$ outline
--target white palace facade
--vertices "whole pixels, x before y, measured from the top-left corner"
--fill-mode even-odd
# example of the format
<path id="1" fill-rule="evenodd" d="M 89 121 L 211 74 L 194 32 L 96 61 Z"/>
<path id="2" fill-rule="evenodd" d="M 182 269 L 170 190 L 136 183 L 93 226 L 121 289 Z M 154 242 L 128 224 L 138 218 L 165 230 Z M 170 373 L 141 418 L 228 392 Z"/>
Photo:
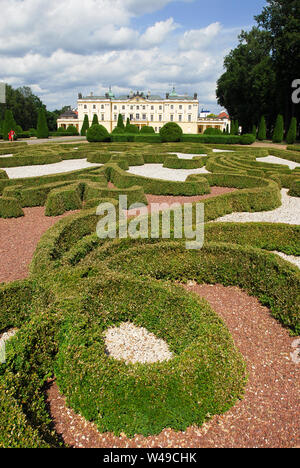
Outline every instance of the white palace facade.
<path id="1" fill-rule="evenodd" d="M 105 127 L 110 133 L 117 125 L 118 117 L 121 113 L 125 124 L 129 117 L 131 124 L 138 126 L 140 130 L 144 126 L 152 126 L 156 132 L 159 132 L 162 126 L 169 122 L 176 122 L 182 129 L 185 134 L 193 134 L 202 133 L 208 128 L 217 128 L 223 131 L 230 123 L 228 115 L 224 112 L 217 117 L 211 118 L 206 117 L 209 111 L 199 114 L 199 104 L 198 97 L 196 93 L 192 96 L 184 95 L 178 95 L 173 87 L 172 92 L 166 94 L 165 98 L 149 93 L 131 92 L 129 95 L 116 97 L 110 89 L 104 96 L 96 96 L 92 93 L 88 96 L 84 97 L 81 93 L 78 96 L 78 107 L 77 111 L 68 111 L 60 116 L 57 122 L 58 128 L 62 127 L 66 129 L 69 125 L 73 125 L 80 131 L 86 114 L 91 125 L 94 115 L 97 115 L 99 123 Z"/>

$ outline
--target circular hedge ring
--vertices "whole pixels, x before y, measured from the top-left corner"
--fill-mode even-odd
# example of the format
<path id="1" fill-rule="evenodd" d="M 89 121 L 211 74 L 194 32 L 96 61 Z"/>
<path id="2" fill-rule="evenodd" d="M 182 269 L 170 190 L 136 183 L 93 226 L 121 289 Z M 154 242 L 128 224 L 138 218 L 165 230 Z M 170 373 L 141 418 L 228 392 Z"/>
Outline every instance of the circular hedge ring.
<path id="1" fill-rule="evenodd" d="M 113 432 L 118 435 L 124 431 L 128 437 L 140 434 L 146 436 L 159 433 L 165 428 L 170 427 L 176 430 L 184 430 L 192 424 L 200 425 L 211 415 L 226 412 L 242 394 L 245 381 L 245 369 L 242 357 L 236 349 L 227 329 L 206 301 L 186 292 L 180 287 L 172 285 L 163 285 L 154 280 L 137 280 L 130 276 L 110 274 L 110 278 L 100 280 L 89 278 L 77 306 L 73 306 L 72 312 L 62 313 L 66 318 L 63 324 L 55 366 L 55 373 L 58 385 L 71 407 L 90 421 L 94 421 L 101 432 Z M 165 340 L 174 356 L 172 360 L 147 364 L 127 364 L 108 355 L 105 346 L 105 331 L 109 328 L 118 326 L 123 322 L 130 322 L 138 327 L 143 327 L 160 339 Z"/>

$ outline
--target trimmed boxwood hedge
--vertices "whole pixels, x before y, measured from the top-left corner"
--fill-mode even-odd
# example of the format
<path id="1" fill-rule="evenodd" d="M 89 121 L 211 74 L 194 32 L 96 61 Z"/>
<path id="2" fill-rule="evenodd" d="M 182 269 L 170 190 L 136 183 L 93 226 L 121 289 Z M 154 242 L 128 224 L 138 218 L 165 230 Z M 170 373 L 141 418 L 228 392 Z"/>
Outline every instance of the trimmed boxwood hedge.
<path id="1" fill-rule="evenodd" d="M 114 257 L 110 254 L 104 266 L 115 271 L 129 273 L 135 276 L 150 276 L 157 279 L 182 281 L 193 280 L 200 283 L 232 285 L 241 287 L 251 295 L 255 295 L 263 304 L 270 308 L 272 315 L 296 334 L 300 333 L 299 293 L 300 285 L 300 274 L 298 269 L 284 261 L 276 255 L 267 253 L 255 248 L 226 244 L 207 244 L 200 250 L 187 250 L 183 243 L 172 242 L 153 245 L 141 245 L 117 254 Z"/>
<path id="2" fill-rule="evenodd" d="M 137 185 L 143 188 L 145 193 L 156 195 L 178 195 L 187 196 L 200 195 L 211 192 L 208 186 L 207 181 L 199 178 L 194 182 L 182 182 L 168 181 L 157 179 L 153 179 L 124 172 L 122 169 L 115 164 L 108 164 L 106 172 L 108 179 L 121 189 Z"/>
<path id="3" fill-rule="evenodd" d="M 12 197 L 0 197 L 0 218 L 15 218 L 19 217 L 24 216 L 24 213 L 19 202 L 16 198 Z"/>
<path id="4" fill-rule="evenodd" d="M 87 419 L 95 422 L 100 432 L 113 432 L 117 435 L 124 431 L 127 436 L 156 434 L 168 427 L 178 430 L 184 430 L 192 424 L 200 425 L 211 415 L 224 412 L 230 408 L 242 394 L 245 381 L 245 367 L 241 357 L 235 348 L 231 337 L 221 321 L 206 302 L 184 292 L 181 287 L 162 285 L 150 280 L 141 280 L 128 276 L 117 276 L 112 274 L 99 280 L 90 278 L 78 292 L 84 300 L 73 301 L 72 312 L 68 303 L 62 312 L 64 318 L 54 370 L 59 388 L 66 397 L 69 405 Z M 107 357 L 103 334 L 110 326 L 117 326 L 122 322 L 130 322 L 143 327 L 168 343 L 174 357 L 171 361 L 144 365 L 132 365 Z"/>
<path id="5" fill-rule="evenodd" d="M 45 208 L 45 216 L 57 216 L 62 214 L 68 211 L 80 209 L 82 208 L 81 194 L 79 184 L 69 185 L 69 186 L 56 189 L 53 189 L 48 196 Z"/>
<path id="6" fill-rule="evenodd" d="M 171 156 L 167 156 L 164 162 L 163 167 L 174 169 L 194 169 L 201 168 L 205 166 L 208 159 L 208 157 L 193 157 L 195 158 L 189 160 L 187 159 L 182 159 L 175 155 L 169 155 Z"/>
<path id="7" fill-rule="evenodd" d="M 291 187 L 289 191 L 289 195 L 295 197 L 300 197 L 300 178 L 298 179 L 293 181 L 291 185 Z"/>

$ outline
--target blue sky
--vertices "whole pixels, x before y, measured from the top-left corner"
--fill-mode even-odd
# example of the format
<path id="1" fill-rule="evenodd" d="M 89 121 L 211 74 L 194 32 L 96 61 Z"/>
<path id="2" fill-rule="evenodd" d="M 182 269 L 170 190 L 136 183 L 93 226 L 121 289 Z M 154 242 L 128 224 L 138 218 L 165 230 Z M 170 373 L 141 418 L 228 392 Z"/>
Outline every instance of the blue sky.
<path id="1" fill-rule="evenodd" d="M 207 1 L 195 0 L 196 1 L 185 3 L 178 1 L 174 1 L 161 9 L 153 13 L 144 15 L 143 17 L 135 20 L 134 22 L 137 27 L 148 26 L 158 21 L 172 17 L 177 23 L 181 23 L 186 29 L 196 29 L 200 27 L 204 27 L 208 24 L 219 21 L 226 27 L 240 27 L 251 26 L 255 23 L 253 17 L 261 12 L 263 7 L 267 4 L 265 0 L 252 0 L 248 1 L 242 0 L 227 0 L 225 3 L 224 0 L 211 0 Z"/>
<path id="2" fill-rule="evenodd" d="M 103 95 L 111 84 L 116 95 L 127 93 L 131 90 L 149 91 L 163 96 L 174 82 L 178 93 L 198 93 L 200 104 L 214 112 L 221 110 L 217 104 L 215 93 L 217 80 L 223 72 L 224 57 L 235 46 L 241 29 L 250 29 L 254 23 L 254 15 L 259 14 L 267 2 L 260 0 L 243 1 L 238 0 L 90 0 L 27 0 L 0 0 L 0 11 L 5 11 L 5 15 L 0 15 L 0 80 L 15 86 L 31 86 L 34 92 L 52 109 L 68 105 L 75 107 L 78 93 L 89 94 L 92 90 L 95 95 Z"/>

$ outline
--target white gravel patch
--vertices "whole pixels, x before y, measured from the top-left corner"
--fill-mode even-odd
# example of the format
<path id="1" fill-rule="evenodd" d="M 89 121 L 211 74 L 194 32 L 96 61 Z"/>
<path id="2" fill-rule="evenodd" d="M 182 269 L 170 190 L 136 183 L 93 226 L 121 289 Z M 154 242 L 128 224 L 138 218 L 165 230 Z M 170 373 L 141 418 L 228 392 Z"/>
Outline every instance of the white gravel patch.
<path id="1" fill-rule="evenodd" d="M 73 171 L 94 167 L 96 168 L 103 165 L 101 164 L 94 164 L 87 162 L 87 159 L 76 159 L 72 160 L 64 160 L 58 163 L 41 165 L 27 166 L 23 166 L 11 168 L 4 168 L 9 178 L 14 179 L 32 177 L 63 173 Z"/>
<path id="2" fill-rule="evenodd" d="M 174 169 L 164 168 L 162 164 L 146 164 L 143 166 L 131 166 L 128 172 L 132 174 L 147 177 L 154 179 L 157 179 L 173 181 L 185 181 L 188 176 L 192 174 L 210 173 L 205 168 L 193 169 Z"/>
<path id="3" fill-rule="evenodd" d="M 129 322 L 121 323 L 120 327 L 109 328 L 105 334 L 105 340 L 106 350 L 109 355 L 118 360 L 125 360 L 125 364 L 146 363 L 150 363 L 167 361 L 173 358 L 173 354 L 171 353 L 167 344 L 164 340 L 158 338 L 153 334 L 149 332 L 144 328 L 136 326 Z"/>
<path id="4" fill-rule="evenodd" d="M 273 253 L 277 254 L 279 256 L 285 260 L 295 265 L 300 269 L 300 257 L 293 256 L 284 254 L 285 253 L 274 251 Z"/>
<path id="5" fill-rule="evenodd" d="M 171 154 L 175 154 L 177 155 L 179 159 L 191 160 L 195 157 L 204 157 L 208 155 L 206 154 L 193 154 L 177 153 L 168 153 Z"/>
<path id="6" fill-rule="evenodd" d="M 3 155 L 0 155 L 0 158 L 8 158 L 13 156 L 13 154 L 7 154 Z"/>
<path id="7" fill-rule="evenodd" d="M 288 194 L 288 189 L 281 189 L 282 199 L 282 206 L 272 211 L 257 212 L 251 213 L 248 212 L 234 213 L 220 217 L 212 222 L 262 222 L 283 223 L 287 224 L 300 225 L 300 197 L 290 197 Z"/>
<path id="8" fill-rule="evenodd" d="M 292 170 L 298 167 L 300 167 L 300 164 L 295 162 L 291 161 L 281 158 L 269 155 L 270 156 L 258 158 L 256 160 L 259 162 L 261 162 L 273 164 L 285 165 L 289 167 Z"/>
<path id="9" fill-rule="evenodd" d="M 18 330 L 16 329 L 12 329 L 8 331 L 2 334 L 2 336 L 0 333 L 0 364 L 5 362 L 5 351 L 6 343 L 14 336 L 15 336 Z"/>
<path id="10" fill-rule="evenodd" d="M 213 149 L 213 152 L 216 153 L 225 153 L 223 152 L 231 153 L 236 151 L 230 150 L 225 150 L 217 149 Z"/>

